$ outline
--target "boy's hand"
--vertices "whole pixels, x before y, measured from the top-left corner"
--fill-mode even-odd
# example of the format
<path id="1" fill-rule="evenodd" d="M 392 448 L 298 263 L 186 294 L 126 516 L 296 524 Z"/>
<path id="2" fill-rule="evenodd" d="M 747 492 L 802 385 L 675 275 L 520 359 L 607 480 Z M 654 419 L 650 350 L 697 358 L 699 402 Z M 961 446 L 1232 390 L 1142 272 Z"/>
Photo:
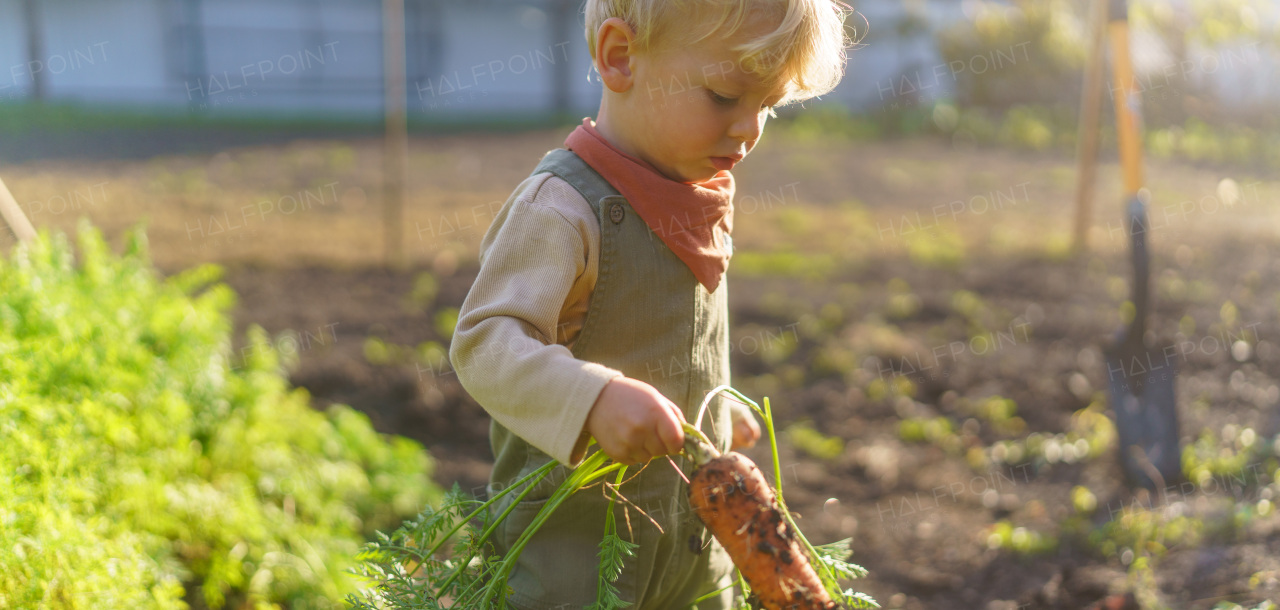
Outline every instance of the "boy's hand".
<path id="1" fill-rule="evenodd" d="M 626 464 L 644 463 L 655 457 L 677 453 L 683 448 L 684 436 L 682 425 L 685 420 L 681 410 L 652 386 L 641 381 L 625 377 L 616 377 L 604 387 L 588 415 L 585 426 L 587 432 L 596 439 L 604 453 L 618 462 Z"/>
<path id="2" fill-rule="evenodd" d="M 731 402 L 731 420 L 733 428 L 733 434 L 732 449 L 749 448 L 753 446 L 761 436 L 761 430 L 750 407 L 741 403 Z"/>

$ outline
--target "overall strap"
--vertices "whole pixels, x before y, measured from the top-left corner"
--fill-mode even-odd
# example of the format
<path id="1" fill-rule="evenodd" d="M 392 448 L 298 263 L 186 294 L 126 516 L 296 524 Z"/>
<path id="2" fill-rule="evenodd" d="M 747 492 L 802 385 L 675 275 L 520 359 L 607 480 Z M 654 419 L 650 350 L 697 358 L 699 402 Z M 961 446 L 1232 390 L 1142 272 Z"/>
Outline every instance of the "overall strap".
<path id="1" fill-rule="evenodd" d="M 599 217 L 601 208 L 600 201 L 609 196 L 622 196 L 614 187 L 575 153 L 568 149 L 558 148 L 547 153 L 530 175 L 549 171 L 572 185 L 588 202 Z"/>
<path id="2" fill-rule="evenodd" d="M 691 422 L 708 390 L 730 382 L 727 281 L 709 294 L 685 264 L 654 233 L 626 199 L 580 157 L 568 149 L 554 149 L 544 156 L 532 174 L 550 172 L 570 184 L 586 199 L 600 222 L 598 273 L 581 330 L 569 350 L 575 358 L 609 367 L 650 385 L 674 402 Z M 688 590 L 706 587 L 698 593 L 714 592 L 732 571 L 732 563 L 718 546 L 700 554 L 690 553 L 689 540 L 708 546 L 713 541 L 690 506 L 683 472 L 693 470 L 687 458 L 675 457 L 676 469 L 652 467 L 629 478 L 619 492 L 649 517 L 634 530 L 635 554 L 624 562 L 615 583 L 619 599 L 632 603 L 633 610 L 663 610 L 688 605 Z M 511 603 L 537 610 L 586 607 L 597 599 L 597 579 L 581 577 L 593 573 L 598 563 L 598 549 L 611 503 L 601 494 L 577 493 L 569 497 L 546 521 L 521 554 L 508 580 Z M 558 483 L 569 477 L 569 469 L 562 464 L 520 496 L 510 494 L 498 500 L 492 510 L 509 515 L 492 538 L 499 553 L 505 553 L 540 511 Z M 553 459 L 495 421 L 491 423 L 491 445 L 495 455 L 489 494 L 511 486 Z M 728 400 L 720 396 L 711 400 L 703 427 L 723 452 L 730 448 L 732 427 Z M 623 506 L 613 506 L 615 519 L 622 519 Z"/>

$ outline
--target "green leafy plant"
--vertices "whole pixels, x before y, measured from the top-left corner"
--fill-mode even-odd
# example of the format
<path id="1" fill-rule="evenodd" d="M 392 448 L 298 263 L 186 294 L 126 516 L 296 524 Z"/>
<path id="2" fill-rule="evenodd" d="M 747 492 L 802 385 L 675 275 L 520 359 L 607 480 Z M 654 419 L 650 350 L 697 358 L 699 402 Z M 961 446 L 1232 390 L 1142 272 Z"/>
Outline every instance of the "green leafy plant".
<path id="1" fill-rule="evenodd" d="M 1214 610 L 1275 610 L 1277 607 L 1275 603 L 1270 601 L 1263 601 L 1251 609 L 1247 609 L 1243 606 L 1232 602 L 1220 602 L 1214 606 Z"/>
<path id="2" fill-rule="evenodd" d="M 814 428 L 811 422 L 805 421 L 790 425 L 787 429 L 789 439 L 793 445 L 813 457 L 824 460 L 832 460 L 840 456 L 844 452 L 845 444 L 841 437 L 825 435 Z"/>
<path id="3" fill-rule="evenodd" d="M 1022 527 L 1015 527 L 1007 520 L 1001 520 L 989 527 L 988 544 L 989 548 L 1009 550 L 1025 555 L 1045 553 L 1056 549 L 1058 542 L 1055 537 Z"/>
<path id="4" fill-rule="evenodd" d="M 616 486 L 622 485 L 625 470 L 619 470 L 606 515 L 605 533 L 600 545 L 600 571 L 598 581 L 598 600 L 587 610 L 614 610 L 632 605 L 620 599 L 619 594 L 614 583 L 619 577 L 623 568 L 625 557 L 634 557 L 638 545 L 622 539 L 618 534 L 613 509 L 618 496 Z"/>
<path id="5" fill-rule="evenodd" d="M 573 469 L 504 556 L 492 555 L 486 545 L 497 527 L 524 497 L 557 466 L 552 461 L 483 501 L 468 496 L 455 487 L 437 508 L 429 507 L 390 534 L 380 533 L 360 551 L 354 572 L 369 584 L 360 594 L 347 595 L 348 605 L 358 610 L 404 609 L 439 610 L 450 608 L 502 608 L 508 591 L 506 581 L 525 545 L 560 504 L 586 486 L 613 476 L 613 484 L 605 484 L 612 508 L 627 470 L 625 465 L 612 462 L 598 450 Z M 708 393 L 700 411 L 721 391 L 750 405 L 763 420 L 770 443 L 776 493 L 782 516 L 807 551 L 823 584 L 833 598 L 850 608 L 879 608 L 871 596 L 840 587 L 839 581 L 866 576 L 866 569 L 846 561 L 851 553 L 848 539 L 814 547 L 800 531 L 783 501 L 780 464 L 775 429 L 768 398 L 762 407 L 729 386 L 719 386 Z M 626 607 L 613 584 L 619 576 L 625 558 L 634 555 L 635 546 L 619 537 L 612 509 L 606 515 L 605 533 L 600 544 L 597 601 L 589 608 L 602 610 Z M 514 500 L 502 514 L 491 514 L 500 499 L 515 493 Z M 696 427 L 686 424 L 686 435 L 710 444 Z M 740 575 L 736 582 L 742 593 L 741 604 L 751 589 Z M 722 592 L 710 592 L 696 603 Z"/>
<path id="6" fill-rule="evenodd" d="M 356 583 L 345 571 L 362 542 L 380 528 L 392 527 L 440 495 L 429 479 L 430 460 L 419 444 L 403 439 L 388 441 L 374 431 L 365 416 L 342 405 L 323 413 L 311 409 L 306 390 L 291 390 L 281 368 L 281 357 L 262 328 L 250 327 L 244 360 L 232 362 L 230 309 L 236 295 L 216 280 L 221 269 L 207 264 L 161 280 L 153 269 L 141 227 L 128 233 L 123 255 L 113 256 L 99 232 L 82 219 L 78 232 L 79 262 L 65 234 L 42 231 L 34 242 L 14 248 L 11 259 L 0 258 L 0 447 L 0 608 L 184 608 L 191 599 L 211 608 L 335 608 Z"/>

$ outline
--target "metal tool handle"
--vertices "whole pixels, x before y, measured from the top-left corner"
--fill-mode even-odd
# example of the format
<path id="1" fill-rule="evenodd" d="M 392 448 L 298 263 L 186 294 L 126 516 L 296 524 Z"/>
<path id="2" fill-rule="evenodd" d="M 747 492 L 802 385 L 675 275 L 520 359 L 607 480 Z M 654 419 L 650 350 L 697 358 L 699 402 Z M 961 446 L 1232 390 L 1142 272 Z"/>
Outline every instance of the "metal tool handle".
<path id="1" fill-rule="evenodd" d="M 1118 142 L 1126 194 L 1129 198 L 1127 220 L 1134 273 L 1131 295 L 1135 310 L 1127 338 L 1141 346 L 1150 305 L 1149 284 L 1149 255 L 1146 238 L 1148 226 L 1142 192 L 1143 178 L 1142 149 L 1141 100 L 1134 76 L 1130 54 L 1127 0 L 1109 0 L 1109 27 L 1111 42 L 1114 102 L 1115 106 Z"/>
<path id="2" fill-rule="evenodd" d="M 1149 313 L 1150 303 L 1149 289 L 1150 285 L 1150 259 L 1147 242 L 1148 225 L 1144 201 L 1139 197 L 1133 197 L 1128 204 L 1128 229 L 1131 239 L 1130 247 L 1134 273 L 1131 286 L 1131 296 L 1134 307 L 1134 318 L 1130 326 L 1128 336 L 1140 344 L 1145 333 L 1145 322 Z"/>
<path id="3" fill-rule="evenodd" d="M 1113 84 L 1112 91 L 1115 109 L 1118 144 L 1126 192 L 1127 196 L 1135 196 L 1143 183 L 1142 152 L 1142 121 L 1141 96 L 1134 75 L 1130 51 L 1127 0 L 1110 0 L 1109 27 Z"/>

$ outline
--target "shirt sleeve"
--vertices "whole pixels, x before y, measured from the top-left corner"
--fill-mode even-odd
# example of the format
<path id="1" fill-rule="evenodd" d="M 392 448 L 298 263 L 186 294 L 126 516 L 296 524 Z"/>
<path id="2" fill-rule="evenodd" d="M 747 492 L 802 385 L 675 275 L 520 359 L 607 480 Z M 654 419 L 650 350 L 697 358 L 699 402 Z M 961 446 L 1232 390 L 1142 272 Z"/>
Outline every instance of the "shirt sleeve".
<path id="1" fill-rule="evenodd" d="M 569 348 L 556 342 L 560 316 L 573 283 L 585 272 L 587 246 L 577 228 L 537 194 L 551 174 L 540 174 L 525 180 L 495 217 L 481 243 L 480 271 L 462 306 L 450 349 L 450 360 L 462 385 L 496 421 L 560 462 L 573 467 L 584 457 L 587 436 L 584 427 L 588 413 L 606 383 L 623 373 L 600 364 L 575 358 Z"/>

